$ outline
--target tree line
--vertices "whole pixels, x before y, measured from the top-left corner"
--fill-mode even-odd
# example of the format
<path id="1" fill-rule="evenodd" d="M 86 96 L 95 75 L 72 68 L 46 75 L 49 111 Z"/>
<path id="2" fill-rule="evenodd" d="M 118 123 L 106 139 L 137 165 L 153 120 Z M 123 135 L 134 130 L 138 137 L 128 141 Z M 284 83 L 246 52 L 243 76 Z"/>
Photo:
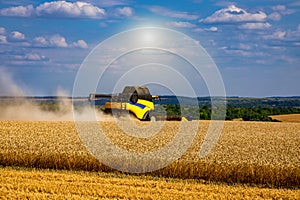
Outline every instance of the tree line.
<path id="1" fill-rule="evenodd" d="M 269 116 L 273 115 L 288 114 L 300 114 L 300 108 L 298 107 L 244 107 L 240 107 L 228 106 L 226 109 L 226 113 L 225 120 L 231 120 L 239 118 L 245 121 L 278 121 L 273 119 Z M 155 109 L 158 114 L 162 114 L 172 116 L 181 115 L 193 120 L 193 119 L 210 120 L 212 115 L 212 108 L 206 105 L 201 107 L 191 106 L 183 106 L 171 104 L 166 105 L 157 105 Z"/>

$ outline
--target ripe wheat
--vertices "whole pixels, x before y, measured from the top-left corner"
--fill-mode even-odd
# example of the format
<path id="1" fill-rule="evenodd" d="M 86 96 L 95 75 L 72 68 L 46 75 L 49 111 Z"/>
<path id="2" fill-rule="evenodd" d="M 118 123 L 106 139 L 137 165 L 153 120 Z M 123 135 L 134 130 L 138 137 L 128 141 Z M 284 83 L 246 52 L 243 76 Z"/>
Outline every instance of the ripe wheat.
<path id="1" fill-rule="evenodd" d="M 103 173 L 76 171 L 65 171 L 21 169 L 14 169 L 8 167 L 4 168 L 0 168 L 0 196 L 7 199 L 299 199 L 300 195 L 299 190 L 291 189 L 261 188 L 238 184 L 233 186 L 223 184 L 209 183 L 202 181 L 164 178 L 157 178 L 149 176 L 132 176 L 113 173 Z"/>
<path id="2" fill-rule="evenodd" d="M 198 154 L 204 137 L 210 122 L 208 121 L 202 121 L 198 132 L 191 146 L 181 158 L 170 165 L 160 170 L 149 173 L 155 175 L 176 178 L 190 178 L 229 182 L 233 182 L 263 184 L 280 187 L 299 187 L 300 183 L 300 124 L 294 123 L 233 122 L 226 122 L 218 143 L 209 156 L 203 159 L 199 159 Z M 21 166 L 39 168 L 70 169 L 75 170 L 104 171 L 114 171 L 98 161 L 88 153 L 77 134 L 74 122 L 24 122 L 2 121 L 0 124 L 0 165 L 7 166 Z M 134 138 L 123 133 L 114 122 L 101 122 L 101 126 L 104 127 L 108 138 L 115 144 L 126 150 L 136 152 L 145 152 L 157 150 L 171 141 L 179 126 L 179 122 L 167 122 L 157 136 L 146 139 Z"/>
<path id="3" fill-rule="evenodd" d="M 269 116 L 273 119 L 274 119 L 284 122 L 291 122 L 300 123 L 300 114 L 288 114 L 286 115 L 279 115 Z"/>

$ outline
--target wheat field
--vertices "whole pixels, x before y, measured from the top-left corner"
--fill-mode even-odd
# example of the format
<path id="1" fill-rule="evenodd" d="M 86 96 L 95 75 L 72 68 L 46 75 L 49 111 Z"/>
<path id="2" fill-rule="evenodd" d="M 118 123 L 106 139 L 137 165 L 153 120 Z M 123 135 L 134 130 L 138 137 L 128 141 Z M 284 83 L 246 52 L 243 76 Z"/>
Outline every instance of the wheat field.
<path id="1" fill-rule="evenodd" d="M 273 119 L 274 119 L 278 120 L 282 122 L 286 122 L 291 123 L 291 122 L 296 123 L 300 123 L 300 114 L 287 114 L 285 115 L 277 115 L 269 116 Z"/>
<path id="2" fill-rule="evenodd" d="M 118 173 L 107 173 L 79 171 L 53 170 L 17 168 L 8 167 L 4 168 L 0 168 L 0 196 L 9 199 L 299 199 L 300 195 L 299 190 L 270 188 L 262 188 L 239 184 L 233 185 L 229 185 L 196 180 L 190 180 L 166 178 L 159 178 L 151 176 L 146 176 L 126 175 Z"/>
<path id="3" fill-rule="evenodd" d="M 199 159 L 199 151 L 205 134 L 209 125 L 210 121 L 200 121 L 200 128 L 192 144 L 185 154 L 178 160 L 163 169 L 149 173 L 148 175 L 173 178 L 194 179 L 201 179 L 209 181 L 219 181 L 229 183 L 245 183 L 262 185 L 270 187 L 278 187 L 299 188 L 300 182 L 300 124 L 296 123 L 275 123 L 253 122 L 226 122 L 218 143 L 210 155 L 203 159 Z M 0 121 L 0 165 L 5 166 L 18 166 L 34 168 L 45 168 L 56 169 L 113 172 L 114 170 L 100 163 L 85 149 L 76 131 L 74 122 L 31 122 L 9 121 Z M 123 133 L 114 122 L 99 122 L 107 129 L 106 135 L 112 142 L 129 151 L 143 151 L 141 152 L 153 151 L 160 148 L 170 141 L 176 132 L 180 122 L 166 122 L 164 126 L 156 137 L 146 139 L 136 138 L 135 139 Z M 197 122 L 185 122 L 188 123 L 199 123 Z"/>

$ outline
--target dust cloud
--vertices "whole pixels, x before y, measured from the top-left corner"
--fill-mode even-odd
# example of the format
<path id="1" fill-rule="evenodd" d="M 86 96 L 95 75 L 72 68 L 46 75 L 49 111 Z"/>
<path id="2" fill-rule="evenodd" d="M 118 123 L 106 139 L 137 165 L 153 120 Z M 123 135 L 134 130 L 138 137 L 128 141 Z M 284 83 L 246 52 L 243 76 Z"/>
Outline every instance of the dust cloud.
<path id="1" fill-rule="evenodd" d="M 56 92 L 55 96 L 59 97 L 55 99 L 51 99 L 52 105 L 54 107 L 49 106 L 49 103 L 37 102 L 37 99 L 30 98 L 26 98 L 26 94 L 22 88 L 13 80 L 13 75 L 6 70 L 0 68 L 0 120 L 27 121 L 74 121 L 74 115 L 76 115 L 76 120 L 83 121 L 88 121 L 95 120 L 95 114 L 98 121 L 111 121 L 113 117 L 106 115 L 99 111 L 93 110 L 93 116 L 91 116 L 91 105 L 84 105 L 80 106 L 80 109 L 74 109 L 72 99 L 67 97 L 71 96 L 66 91 L 59 87 Z M 43 101 L 47 101 L 47 99 L 43 99 Z M 87 101 L 87 99 L 83 101 Z"/>

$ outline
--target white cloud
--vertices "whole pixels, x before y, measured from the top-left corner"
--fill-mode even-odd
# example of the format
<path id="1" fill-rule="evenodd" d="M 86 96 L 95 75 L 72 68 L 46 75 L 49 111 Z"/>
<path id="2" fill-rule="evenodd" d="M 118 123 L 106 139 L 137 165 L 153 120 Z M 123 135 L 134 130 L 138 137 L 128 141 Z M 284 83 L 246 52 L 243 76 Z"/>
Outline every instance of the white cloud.
<path id="1" fill-rule="evenodd" d="M 191 28 L 196 27 L 196 25 L 188 22 L 184 22 L 180 21 L 179 22 L 173 21 L 172 22 L 168 22 L 166 25 L 171 27 L 180 28 Z"/>
<path id="2" fill-rule="evenodd" d="M 73 46 L 75 47 L 84 48 L 82 49 L 88 48 L 88 47 L 87 43 L 83 40 L 78 40 L 78 41 L 73 43 Z"/>
<path id="3" fill-rule="evenodd" d="M 275 12 L 271 13 L 269 16 L 268 14 L 268 18 L 274 21 L 279 21 L 281 19 L 281 15 L 277 12 Z"/>
<path id="4" fill-rule="evenodd" d="M 28 53 L 23 57 L 27 60 L 32 61 L 41 61 L 46 59 L 46 57 L 36 53 Z"/>
<path id="5" fill-rule="evenodd" d="M 22 33 L 17 31 L 13 31 L 12 33 L 11 31 L 10 37 L 11 39 L 16 41 L 23 40 L 25 39 L 25 35 Z"/>
<path id="6" fill-rule="evenodd" d="M 35 36 L 34 41 L 37 45 L 37 46 L 41 46 L 44 47 L 48 46 L 49 43 L 46 38 L 39 36 L 40 37 L 36 37 Z"/>
<path id="7" fill-rule="evenodd" d="M 281 40 L 285 38 L 287 34 L 286 31 L 277 31 L 275 32 L 271 35 L 264 36 L 265 39 L 276 39 Z"/>
<path id="8" fill-rule="evenodd" d="M 7 37 L 6 36 L 0 35 L 0 43 L 5 44 L 7 43 Z"/>
<path id="9" fill-rule="evenodd" d="M 273 5 L 272 10 L 280 13 L 281 14 L 286 15 L 294 13 L 296 11 L 289 9 L 287 9 L 285 5 L 276 5 L 278 6 L 274 6 Z"/>
<path id="10" fill-rule="evenodd" d="M 272 25 L 269 23 L 245 23 L 247 24 L 240 25 L 239 28 L 243 29 L 254 30 L 263 30 L 271 28 Z"/>
<path id="11" fill-rule="evenodd" d="M 6 33 L 6 29 L 4 27 L 0 27 L 0 34 L 5 34 Z"/>
<path id="12" fill-rule="evenodd" d="M 196 15 L 185 12 L 176 11 L 172 10 L 159 6 L 151 6 L 146 8 L 148 9 L 148 10 L 156 14 L 169 17 L 182 19 L 189 20 L 194 20 L 198 19 L 198 15 Z"/>
<path id="13" fill-rule="evenodd" d="M 4 27 L 0 27 L 0 42 L 2 44 L 6 44 L 7 42 L 7 36 L 3 35 L 1 35 L 1 34 L 5 34 L 6 33 L 6 29 Z"/>
<path id="14" fill-rule="evenodd" d="M 286 41 L 286 45 L 290 45 L 292 44 L 296 46 L 297 46 L 296 44 L 300 39 L 300 23 L 295 30 L 279 30 L 275 32 L 271 33 L 273 34 L 263 36 L 264 39 L 273 40 L 277 40 L 282 42 L 284 42 L 280 44 L 283 45 L 284 45 Z"/>
<path id="15" fill-rule="evenodd" d="M 45 47 L 68 47 L 68 45 L 65 38 L 64 37 L 59 35 L 58 33 L 47 38 L 41 36 L 33 38 L 36 46 Z"/>
<path id="16" fill-rule="evenodd" d="M 277 6 L 272 6 L 271 8 L 274 12 L 268 15 L 268 19 L 275 20 L 273 21 L 278 21 L 280 20 L 282 15 L 287 15 L 291 14 L 295 12 L 295 10 L 289 9 L 284 5 L 275 5 Z"/>
<path id="17" fill-rule="evenodd" d="M 39 5 L 35 8 L 31 5 L 25 6 L 20 6 L 0 9 L 0 15 L 4 16 L 25 17 L 48 17 L 46 16 L 52 17 L 56 17 L 79 18 L 103 18 L 106 14 L 104 9 L 100 8 L 89 3 L 79 1 L 74 3 L 65 1 L 55 1 L 51 2 L 46 2 Z"/>
<path id="18" fill-rule="evenodd" d="M 209 32 L 217 32 L 218 30 L 218 28 L 213 26 L 214 27 L 206 28 L 196 28 L 192 31 L 199 33 L 206 31 Z"/>
<path id="19" fill-rule="evenodd" d="M 217 11 L 212 15 L 204 19 L 202 19 L 198 22 L 207 23 L 225 23 L 244 22 L 261 22 L 266 20 L 267 16 L 264 12 L 250 13 L 243 9 L 239 8 L 234 5 L 232 5 L 227 8 L 222 9 Z"/>
<path id="20" fill-rule="evenodd" d="M 105 15 L 105 10 L 101 8 L 92 5 L 92 4 L 84 2 L 80 2 L 80 1 L 74 3 L 63 1 L 56 1 L 52 2 L 46 2 L 36 7 L 36 14 L 39 16 L 51 16 L 72 17 L 77 17 L 98 18 L 103 18 Z"/>
<path id="21" fill-rule="evenodd" d="M 284 5 L 275 5 L 277 6 L 273 6 L 272 9 L 275 11 L 285 11 L 286 10 L 286 6 Z"/>
<path id="22" fill-rule="evenodd" d="M 60 47 L 68 47 L 68 45 L 65 38 L 61 36 L 58 34 L 54 35 L 49 38 L 49 43 L 51 46 Z"/>
<path id="23" fill-rule="evenodd" d="M 83 40 L 77 40 L 76 42 L 70 43 L 68 45 L 68 43 L 64 37 L 58 34 L 55 34 L 55 35 L 44 37 L 42 36 L 36 37 L 33 39 L 34 43 L 33 45 L 39 47 L 55 47 L 64 48 L 71 47 L 84 48 L 82 49 L 88 48 L 88 47 L 87 43 Z"/>
<path id="24" fill-rule="evenodd" d="M 1 16 L 5 16 L 22 17 L 29 17 L 33 15 L 34 11 L 34 9 L 32 5 L 27 5 L 29 6 L 21 6 L 6 8 L 0 9 L 0 14 Z"/>
<path id="25" fill-rule="evenodd" d="M 128 17 L 132 16 L 134 12 L 132 8 L 130 7 L 124 7 L 122 8 L 117 8 L 115 11 L 114 15 L 117 16 L 123 16 Z"/>
<path id="26" fill-rule="evenodd" d="M 205 29 L 206 31 L 217 32 L 218 30 L 218 28 L 216 27 L 211 27 L 207 29 Z"/>
<path id="27" fill-rule="evenodd" d="M 286 34 L 286 32 L 284 31 L 278 31 L 274 33 L 273 33 L 272 37 L 275 39 L 281 39 L 285 38 Z"/>
<path id="28" fill-rule="evenodd" d="M 297 30 L 288 30 L 286 36 L 286 40 L 298 42 L 300 39 L 300 25 L 297 25 L 299 26 L 295 29 Z"/>

